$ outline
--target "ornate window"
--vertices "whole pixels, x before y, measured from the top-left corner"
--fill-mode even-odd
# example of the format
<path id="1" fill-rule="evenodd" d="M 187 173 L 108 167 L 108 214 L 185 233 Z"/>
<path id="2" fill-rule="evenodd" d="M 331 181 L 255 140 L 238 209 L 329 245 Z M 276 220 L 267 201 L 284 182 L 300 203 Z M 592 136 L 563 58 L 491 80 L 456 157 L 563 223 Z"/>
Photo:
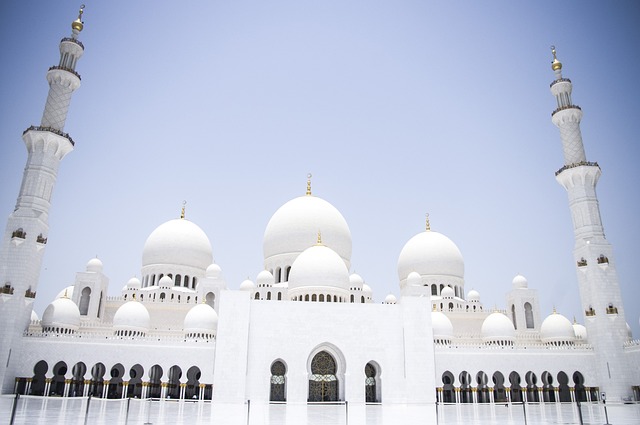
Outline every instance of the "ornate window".
<path id="1" fill-rule="evenodd" d="M 270 401 L 282 402 L 286 401 L 286 391 L 285 387 L 286 381 L 286 367 L 282 361 L 277 361 L 272 364 L 271 369 L 270 392 Z"/>
<path id="2" fill-rule="evenodd" d="M 311 364 L 311 374 L 309 378 L 309 394 L 308 401 L 313 402 L 327 402 L 338 401 L 339 396 L 338 389 L 338 381 L 336 375 L 337 368 L 335 359 L 326 351 L 321 351 L 313 357 Z"/>
<path id="3" fill-rule="evenodd" d="M 374 403 L 379 402 L 377 395 L 376 369 L 371 363 L 367 363 L 365 367 L 365 401 L 368 403 Z"/>

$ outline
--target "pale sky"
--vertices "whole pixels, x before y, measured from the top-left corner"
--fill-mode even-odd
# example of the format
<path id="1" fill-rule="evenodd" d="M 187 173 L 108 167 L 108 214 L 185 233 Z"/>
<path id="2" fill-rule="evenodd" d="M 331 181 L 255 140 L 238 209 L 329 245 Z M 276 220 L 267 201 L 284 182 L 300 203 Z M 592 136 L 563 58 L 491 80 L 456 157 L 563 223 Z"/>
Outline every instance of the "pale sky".
<path id="1" fill-rule="evenodd" d="M 187 200 L 187 217 L 207 232 L 229 288 L 237 289 L 241 281 L 262 271 L 262 236 L 272 214 L 287 201 L 305 193 L 307 173 L 313 173 L 313 193 L 338 207 L 349 224 L 353 239 L 352 267 L 373 289 L 376 303 L 390 293 L 399 294 L 397 258 L 405 242 L 424 229 L 425 213 L 430 214 L 432 228 L 456 242 L 465 259 L 465 290 L 477 289 L 486 308 L 503 308 L 514 275 L 521 272 L 540 296 L 542 318 L 556 310 L 583 323 L 572 251 L 573 233 L 565 191 L 555 180 L 553 173 L 564 164 L 558 131 L 549 118 L 556 105 L 548 86 L 554 80 L 549 46 L 555 43 L 565 76 L 573 81 L 573 102 L 583 108 L 582 132 L 588 159 L 603 167 L 598 192 L 607 239 L 612 243 L 629 325 L 640 338 L 640 291 L 634 265 L 639 254 L 640 178 L 640 119 L 640 5 L 634 1 L 603 2 L 327 1 L 191 1 L 123 2 L 86 2 L 82 35 L 86 53 L 77 65 L 83 84 L 74 95 L 65 128 L 77 145 L 61 164 L 51 210 L 49 239 L 35 305 L 37 314 L 97 255 L 110 279 L 110 295 L 116 295 L 132 275 L 140 276 L 142 248 L 147 237 L 161 223 L 178 217 L 183 200 Z M 0 43 L 3 59 L 0 69 L 0 211 L 6 218 L 14 208 L 26 159 L 22 130 L 40 122 L 48 88 L 45 76 L 48 67 L 59 63 L 58 40 L 70 34 L 70 22 L 76 18 L 79 1 L 10 1 L 0 4 Z"/>

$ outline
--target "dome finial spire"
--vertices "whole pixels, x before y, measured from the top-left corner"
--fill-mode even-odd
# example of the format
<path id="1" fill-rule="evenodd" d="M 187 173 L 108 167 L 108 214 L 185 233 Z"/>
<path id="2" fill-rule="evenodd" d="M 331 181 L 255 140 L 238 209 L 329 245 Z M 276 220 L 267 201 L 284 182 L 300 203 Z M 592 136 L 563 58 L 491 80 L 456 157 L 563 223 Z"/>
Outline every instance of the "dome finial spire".
<path id="1" fill-rule="evenodd" d="M 555 46 L 553 45 L 551 46 L 550 46 L 553 57 L 552 66 L 552 70 L 556 72 L 560 72 L 562 68 L 562 63 L 557 59 L 556 50 Z"/>
<path id="2" fill-rule="evenodd" d="M 307 186 L 306 195 L 309 196 L 312 194 L 311 189 L 311 181 L 312 175 L 313 174 L 309 173 L 307 175 Z"/>
<path id="3" fill-rule="evenodd" d="M 186 205 L 186 200 L 184 200 L 182 206 L 180 219 L 185 219 Z"/>
<path id="4" fill-rule="evenodd" d="M 78 14 L 78 18 L 74 21 L 71 24 L 74 35 L 76 35 L 83 30 L 83 24 L 82 17 L 84 10 L 85 6 L 83 3 L 80 7 Z"/>
<path id="5" fill-rule="evenodd" d="M 430 213 L 426 213 L 426 231 L 431 231 L 430 225 L 429 214 Z"/>
<path id="6" fill-rule="evenodd" d="M 323 245 L 322 240 L 321 232 L 319 229 L 317 237 L 317 241 L 316 245 Z"/>

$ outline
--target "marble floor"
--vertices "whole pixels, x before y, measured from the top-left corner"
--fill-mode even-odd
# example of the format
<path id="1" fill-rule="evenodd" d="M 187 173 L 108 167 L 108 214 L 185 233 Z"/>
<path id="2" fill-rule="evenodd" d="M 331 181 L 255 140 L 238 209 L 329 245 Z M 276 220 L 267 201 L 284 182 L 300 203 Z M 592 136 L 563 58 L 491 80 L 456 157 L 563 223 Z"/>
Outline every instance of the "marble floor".
<path id="1" fill-rule="evenodd" d="M 241 425 L 298 425 L 415 424 L 436 424 L 440 425 L 459 424 L 525 424 L 529 425 L 550 424 L 581 424 L 576 404 L 529 404 L 523 409 L 523 405 L 491 405 L 485 404 L 463 405 L 386 405 L 343 404 L 327 405 L 246 403 L 242 404 L 214 404 L 207 402 L 140 400 L 118 400 L 92 399 L 87 406 L 87 398 L 69 398 L 21 396 L 18 401 L 13 424 L 43 425 L 60 424 L 89 424 L 93 425 L 112 424 L 194 425 L 200 424 Z M 609 424 L 622 425 L 640 425 L 640 404 L 606 405 Z M 606 424 L 603 404 L 581 404 L 582 424 Z M 0 424 L 9 424 L 15 396 L 0 396 Z"/>

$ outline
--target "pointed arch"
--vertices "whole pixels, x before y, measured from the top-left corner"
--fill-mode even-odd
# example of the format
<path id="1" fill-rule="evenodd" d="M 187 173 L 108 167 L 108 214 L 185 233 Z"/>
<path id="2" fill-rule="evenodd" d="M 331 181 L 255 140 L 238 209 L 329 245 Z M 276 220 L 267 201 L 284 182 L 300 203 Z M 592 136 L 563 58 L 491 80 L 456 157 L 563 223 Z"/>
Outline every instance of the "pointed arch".
<path id="1" fill-rule="evenodd" d="M 346 365 L 345 359 L 342 353 L 335 345 L 328 343 L 324 343 L 317 346 L 310 354 L 307 360 L 308 382 L 309 386 L 308 391 L 308 401 L 313 402 L 323 402 L 340 401 L 344 400 L 344 388 Z"/>

